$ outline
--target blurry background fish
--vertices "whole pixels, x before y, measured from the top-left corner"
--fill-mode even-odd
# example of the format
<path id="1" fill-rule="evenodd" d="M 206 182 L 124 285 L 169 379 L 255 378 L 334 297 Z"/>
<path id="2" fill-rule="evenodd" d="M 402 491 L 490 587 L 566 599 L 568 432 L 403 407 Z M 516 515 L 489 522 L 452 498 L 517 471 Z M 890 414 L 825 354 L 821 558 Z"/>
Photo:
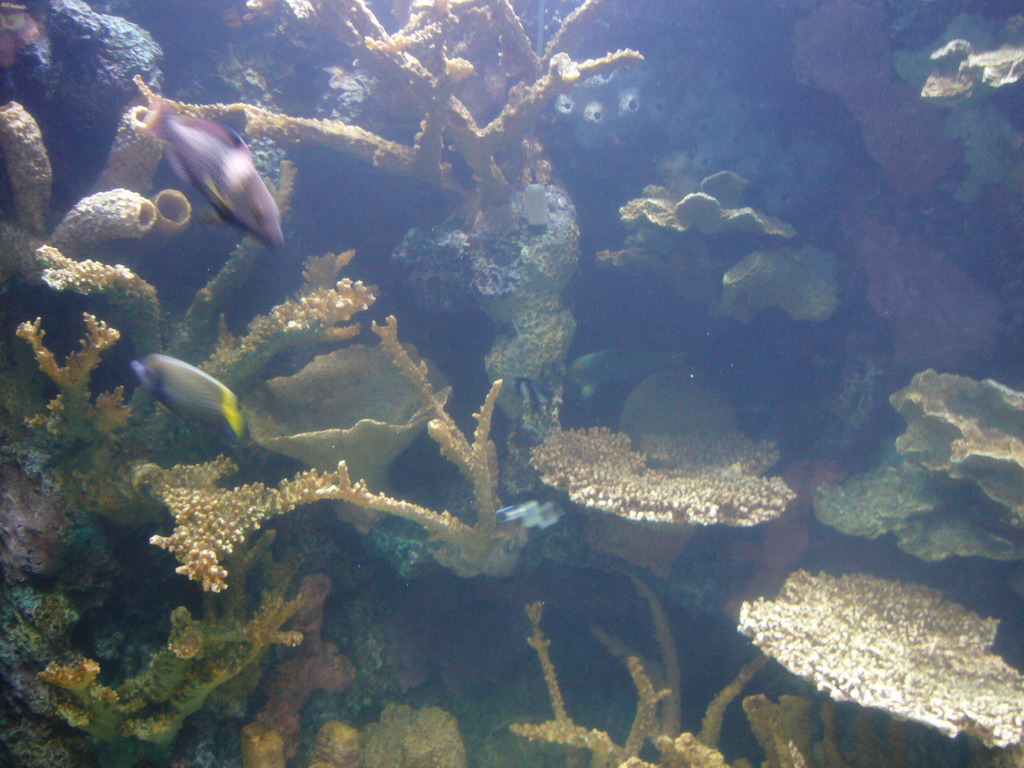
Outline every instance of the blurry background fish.
<path id="1" fill-rule="evenodd" d="M 232 443 L 241 439 L 245 436 L 245 418 L 239 409 L 236 395 L 221 383 L 204 372 L 176 358 L 158 354 L 150 354 L 141 361 L 133 361 L 131 365 L 143 388 L 174 413 L 197 420 L 211 427 Z"/>
<path id="2" fill-rule="evenodd" d="M 674 353 L 647 353 L 608 349 L 580 356 L 569 365 L 565 389 L 568 399 L 585 406 L 591 405 L 595 399 L 613 386 L 624 383 L 634 383 L 654 372 L 672 369 L 685 369 L 690 366 L 682 354 Z"/>
<path id="3" fill-rule="evenodd" d="M 546 528 L 554 524 L 559 520 L 563 513 L 560 507 L 553 502 L 540 502 L 532 500 L 521 504 L 509 506 L 497 511 L 496 514 L 501 522 L 506 523 L 518 520 L 523 528 Z"/>
<path id="4" fill-rule="evenodd" d="M 156 97 L 146 122 L 146 129 L 168 142 L 168 159 L 177 175 L 199 191 L 223 219 L 251 233 L 269 245 L 279 247 L 284 245 L 280 213 L 277 205 L 255 168 L 250 151 L 239 135 L 222 124 L 196 118 L 181 119 L 161 98 Z"/>

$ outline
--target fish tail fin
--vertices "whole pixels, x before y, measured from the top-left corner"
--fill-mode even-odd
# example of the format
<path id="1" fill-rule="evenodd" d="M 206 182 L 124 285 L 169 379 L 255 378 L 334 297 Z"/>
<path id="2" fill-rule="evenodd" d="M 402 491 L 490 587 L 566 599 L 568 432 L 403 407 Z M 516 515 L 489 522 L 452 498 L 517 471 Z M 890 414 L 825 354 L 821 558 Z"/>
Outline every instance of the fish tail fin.
<path id="1" fill-rule="evenodd" d="M 229 390 L 225 387 L 222 393 L 221 410 L 227 426 L 232 434 L 228 435 L 234 439 L 240 440 L 244 438 L 246 429 L 245 422 L 245 418 L 238 406 L 237 397 Z"/>

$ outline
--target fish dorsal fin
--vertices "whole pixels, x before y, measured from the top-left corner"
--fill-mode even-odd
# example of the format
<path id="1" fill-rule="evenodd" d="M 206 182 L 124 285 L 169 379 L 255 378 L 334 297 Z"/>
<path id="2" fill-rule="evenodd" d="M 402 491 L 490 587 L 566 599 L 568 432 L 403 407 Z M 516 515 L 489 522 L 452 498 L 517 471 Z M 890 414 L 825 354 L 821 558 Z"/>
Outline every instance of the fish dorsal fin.
<path id="1" fill-rule="evenodd" d="M 248 151 L 248 148 L 244 141 L 239 134 L 229 127 L 224 125 L 221 125 L 227 135 L 229 143 L 233 146 Z"/>

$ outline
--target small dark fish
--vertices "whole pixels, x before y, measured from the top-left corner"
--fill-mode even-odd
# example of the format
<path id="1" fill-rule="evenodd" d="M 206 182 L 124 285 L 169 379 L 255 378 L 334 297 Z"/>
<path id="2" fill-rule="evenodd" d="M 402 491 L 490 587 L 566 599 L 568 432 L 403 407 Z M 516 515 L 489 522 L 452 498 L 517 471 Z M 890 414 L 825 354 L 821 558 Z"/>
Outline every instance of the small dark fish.
<path id="1" fill-rule="evenodd" d="M 686 367 L 687 363 L 683 355 L 672 353 L 650 353 L 609 349 L 587 354 L 573 360 L 568 369 L 566 390 L 571 398 L 584 404 L 590 404 L 598 394 L 611 385 L 645 377 L 650 374 L 662 370 Z"/>
<path id="2" fill-rule="evenodd" d="M 178 359 L 160 354 L 150 354 L 141 361 L 133 361 L 131 365 L 139 380 L 142 387 L 174 413 L 193 418 L 212 427 L 232 442 L 242 439 L 245 434 L 245 419 L 239 408 L 236 396 L 224 385 L 204 372 Z"/>
<path id="3" fill-rule="evenodd" d="M 554 524 L 559 520 L 563 513 L 557 504 L 550 502 L 540 502 L 532 500 L 524 503 L 507 507 L 497 511 L 496 514 L 502 523 L 518 520 L 523 528 L 546 528 Z"/>
<path id="4" fill-rule="evenodd" d="M 546 408 L 552 399 L 552 394 L 549 389 L 539 382 L 534 379 L 525 377 L 515 377 L 513 384 L 517 393 L 528 407 L 542 410 Z"/>
<path id="5" fill-rule="evenodd" d="M 176 174 L 200 192 L 223 219 L 251 233 L 269 245 L 280 247 L 284 244 L 280 213 L 276 203 L 255 168 L 250 151 L 239 135 L 224 125 L 197 118 L 181 118 L 161 97 L 156 97 L 146 121 L 146 130 L 168 142 L 168 159 Z"/>

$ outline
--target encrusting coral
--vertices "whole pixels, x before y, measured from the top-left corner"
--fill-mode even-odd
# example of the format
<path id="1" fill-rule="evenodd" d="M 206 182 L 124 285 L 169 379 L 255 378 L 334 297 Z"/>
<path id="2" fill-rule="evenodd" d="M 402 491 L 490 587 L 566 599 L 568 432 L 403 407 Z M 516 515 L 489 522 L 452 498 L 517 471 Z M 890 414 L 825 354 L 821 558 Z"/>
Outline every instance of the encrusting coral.
<path id="1" fill-rule="evenodd" d="M 988 91 L 1016 83 L 1024 73 L 1024 48 L 1018 45 L 1004 45 L 994 50 L 976 53 L 970 41 L 955 38 L 932 53 L 930 57 L 935 64 L 935 69 L 922 87 L 921 97 L 948 106 L 970 99 L 983 88 Z"/>
<path id="2" fill-rule="evenodd" d="M 809 679 L 837 700 L 849 700 L 929 725 L 952 737 L 963 731 L 972 734 L 989 746 L 1014 746 L 1024 739 L 1024 677 L 991 650 L 999 621 L 983 618 L 946 599 L 937 590 L 858 574 L 836 577 L 799 571 L 791 575 L 774 601 L 760 599 L 742 605 L 739 627 L 758 647 L 796 674 Z"/>
<path id="3" fill-rule="evenodd" d="M 837 287 L 835 281 L 835 259 L 829 254 L 809 247 L 794 252 L 757 250 L 749 254 L 724 274 L 722 300 L 719 311 L 742 322 L 748 322 L 763 309 L 777 307 L 787 313 L 792 319 L 822 322 L 831 317 L 838 305 Z"/>
<path id="4" fill-rule="evenodd" d="M 778 459 L 770 445 L 756 443 L 737 433 L 702 442 L 648 439 L 649 449 L 644 454 L 633 450 L 628 435 L 614 433 L 604 427 L 585 430 L 553 430 L 533 452 L 532 462 L 546 484 L 569 493 L 572 501 L 631 520 L 672 524 L 722 524 L 740 526 L 754 525 L 779 516 L 793 495 L 782 479 L 759 476 Z M 651 466 L 653 457 L 657 459 L 658 469 Z"/>

